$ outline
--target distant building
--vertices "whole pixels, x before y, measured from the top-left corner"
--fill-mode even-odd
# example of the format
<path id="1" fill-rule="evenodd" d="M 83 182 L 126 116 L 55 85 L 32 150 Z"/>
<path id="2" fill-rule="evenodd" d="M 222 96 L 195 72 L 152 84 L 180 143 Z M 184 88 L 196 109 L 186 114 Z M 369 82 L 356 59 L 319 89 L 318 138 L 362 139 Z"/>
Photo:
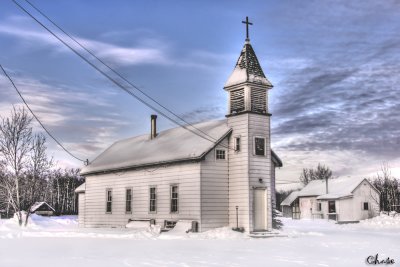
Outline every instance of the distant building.
<path id="1" fill-rule="evenodd" d="M 145 219 L 162 226 L 169 225 L 170 221 L 188 220 L 197 221 L 199 232 L 222 226 L 243 227 L 246 232 L 259 231 L 268 231 L 272 229 L 272 211 L 275 192 L 275 168 L 283 165 L 277 154 L 272 152 L 270 142 L 270 114 L 268 110 L 268 90 L 273 87 L 264 74 L 249 40 L 247 38 L 235 67 L 224 88 L 229 97 L 226 119 L 215 121 L 210 121 L 188 126 L 196 135 L 181 127 L 160 132 L 156 131 L 156 116 L 152 116 L 151 125 L 151 134 L 139 136 L 116 142 L 82 170 L 81 174 L 86 177 L 86 183 L 75 190 L 79 195 L 79 225 L 86 227 L 125 227 L 129 220 L 141 220 Z"/>
<path id="2" fill-rule="evenodd" d="M 298 195 L 300 191 L 293 191 L 281 202 L 280 207 L 281 205 L 282 215 L 284 217 L 290 217 L 294 219 L 300 219 L 300 212 Z"/>
<path id="3" fill-rule="evenodd" d="M 379 215 L 380 192 L 366 179 L 362 178 L 339 178 L 328 180 L 328 186 L 327 188 L 325 180 L 315 180 L 310 182 L 301 190 L 290 194 L 280 205 L 286 210 L 285 215 L 295 218 L 308 219 L 320 218 L 333 219 L 339 222 L 355 222 L 373 217 Z M 292 210 L 291 215 L 289 210 Z M 301 212 L 298 215 L 297 211 Z"/>
<path id="4" fill-rule="evenodd" d="M 54 215 L 55 211 L 56 210 L 47 203 L 45 202 L 36 202 L 31 208 L 30 212 L 38 215 L 49 216 L 50 216 Z"/>

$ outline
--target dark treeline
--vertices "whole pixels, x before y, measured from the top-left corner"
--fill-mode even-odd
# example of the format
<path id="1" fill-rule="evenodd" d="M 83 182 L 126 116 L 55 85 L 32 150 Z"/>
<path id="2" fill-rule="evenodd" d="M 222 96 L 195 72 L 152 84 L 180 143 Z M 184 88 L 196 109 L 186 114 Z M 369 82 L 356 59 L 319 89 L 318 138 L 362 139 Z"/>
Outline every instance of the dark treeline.
<path id="1" fill-rule="evenodd" d="M 388 211 L 386 212 L 395 211 L 400 212 L 400 184 L 398 179 L 392 176 L 387 165 L 383 165 L 380 173 L 379 173 L 374 177 L 370 180 L 371 182 L 376 188 L 380 193 L 380 207 L 381 211 Z"/>
<path id="2" fill-rule="evenodd" d="M 32 179 L 28 173 L 24 175 L 24 179 L 21 179 L 20 191 L 20 195 L 24 196 L 21 200 L 20 209 L 26 211 L 30 208 L 33 203 L 42 201 L 46 202 L 56 210 L 56 215 L 69 215 L 78 213 L 77 200 L 77 196 L 74 192 L 75 189 L 84 182 L 84 178 L 79 175 L 80 169 L 66 168 L 68 169 L 53 169 L 40 176 L 34 190 L 37 192 L 33 192 L 33 187 L 30 186 L 29 180 Z M 4 216 L 11 216 L 14 212 L 13 206 L 9 204 L 5 195 L 1 193 L 0 208 Z M 5 171 L 0 171 L 0 176 L 5 174 Z"/>
<path id="3" fill-rule="evenodd" d="M 33 133 L 32 122 L 32 118 L 24 108 L 15 108 L 14 106 L 9 117 L 0 117 L 0 206 L 1 214 L 5 215 L 15 214 L 18 219 L 19 226 L 27 225 L 32 206 L 36 202 L 46 202 L 55 208 L 57 214 L 77 214 L 76 197 L 74 193 L 75 188 L 84 182 L 82 177 L 79 177 L 79 169 L 55 169 L 55 165 L 53 159 L 47 155 L 46 137 L 41 133 Z"/>

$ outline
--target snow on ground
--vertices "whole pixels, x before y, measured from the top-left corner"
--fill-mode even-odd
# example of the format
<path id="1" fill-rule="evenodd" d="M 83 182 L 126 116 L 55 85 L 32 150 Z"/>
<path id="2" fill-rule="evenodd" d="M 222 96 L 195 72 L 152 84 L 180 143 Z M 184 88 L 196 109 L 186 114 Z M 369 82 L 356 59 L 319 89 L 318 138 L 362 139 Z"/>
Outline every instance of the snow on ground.
<path id="1" fill-rule="evenodd" d="M 0 220 L 0 267 L 39 266 L 44 267 L 48 266 L 101 267 L 138 266 L 252 266 L 367 266 L 365 261 L 368 256 L 379 253 L 379 258 L 392 257 L 396 262 L 393 266 L 399 266 L 400 258 L 400 216 L 395 217 L 384 215 L 356 224 L 340 225 L 323 220 L 294 220 L 282 218 L 285 226 L 281 233 L 287 236 L 263 239 L 254 239 L 225 227 L 198 234 L 179 231 L 158 234 L 154 229 L 135 228 L 113 229 L 79 229 L 76 216 L 44 217 L 33 215 L 27 228 L 20 229 L 14 220 Z M 180 227 L 186 229 L 188 225 L 184 223 Z"/>

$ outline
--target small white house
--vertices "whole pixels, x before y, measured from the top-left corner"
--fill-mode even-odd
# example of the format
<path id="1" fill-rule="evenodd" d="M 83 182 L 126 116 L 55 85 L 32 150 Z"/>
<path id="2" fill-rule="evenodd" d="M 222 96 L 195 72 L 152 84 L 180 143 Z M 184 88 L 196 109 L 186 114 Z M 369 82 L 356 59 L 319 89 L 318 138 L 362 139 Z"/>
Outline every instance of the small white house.
<path id="1" fill-rule="evenodd" d="M 275 192 L 275 168 L 282 166 L 282 162 L 270 147 L 270 113 L 268 113 L 268 91 L 273 85 L 267 80 L 248 38 L 245 43 L 233 72 L 224 86 L 228 96 L 228 111 L 225 119 L 200 123 L 187 127 L 198 134 L 196 135 L 182 127 L 156 132 L 156 115 L 151 118 L 151 133 L 119 141 L 113 144 L 82 170 L 81 174 L 86 177 L 86 182 L 75 191 L 79 194 L 79 225 L 85 227 L 125 227 L 129 220 L 148 220 L 165 228 L 179 220 L 191 220 L 197 222 L 199 232 L 222 226 L 243 227 L 246 232 L 261 231 L 268 231 L 272 229 L 272 210 Z"/>
<path id="2" fill-rule="evenodd" d="M 320 218 L 333 219 L 339 222 L 355 222 L 373 217 L 379 215 L 379 209 L 380 193 L 367 179 L 361 178 L 339 178 L 328 180 L 328 187 L 325 180 L 316 180 L 312 181 L 296 194 L 297 196 L 294 201 L 292 194 L 286 199 L 282 202 L 286 205 L 295 203 L 297 201 L 300 212 L 300 219 L 311 219 Z"/>

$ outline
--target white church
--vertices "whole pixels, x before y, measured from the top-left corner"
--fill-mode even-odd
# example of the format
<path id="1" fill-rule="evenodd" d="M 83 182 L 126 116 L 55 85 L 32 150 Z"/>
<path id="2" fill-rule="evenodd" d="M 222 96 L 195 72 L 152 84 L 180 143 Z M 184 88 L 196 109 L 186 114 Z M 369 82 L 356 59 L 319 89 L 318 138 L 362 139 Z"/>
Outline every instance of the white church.
<path id="1" fill-rule="evenodd" d="M 273 87 L 264 74 L 248 37 L 247 37 L 235 67 L 224 87 L 229 99 L 226 118 L 220 120 L 203 122 L 187 127 L 200 134 L 196 135 L 181 127 L 158 132 L 156 128 L 157 116 L 151 115 L 151 133 L 115 142 L 82 170 L 81 174 L 86 177 L 86 183 L 75 190 L 79 195 L 79 224 L 83 227 L 125 227 L 129 221 L 147 221 L 165 228 L 171 227 L 179 220 L 192 221 L 192 231 L 202 231 L 225 226 L 242 228 L 245 232 L 272 231 L 272 213 L 275 191 L 275 168 L 283 166 L 281 160 L 271 149 L 270 122 L 271 115 L 268 111 L 268 90 Z"/>

